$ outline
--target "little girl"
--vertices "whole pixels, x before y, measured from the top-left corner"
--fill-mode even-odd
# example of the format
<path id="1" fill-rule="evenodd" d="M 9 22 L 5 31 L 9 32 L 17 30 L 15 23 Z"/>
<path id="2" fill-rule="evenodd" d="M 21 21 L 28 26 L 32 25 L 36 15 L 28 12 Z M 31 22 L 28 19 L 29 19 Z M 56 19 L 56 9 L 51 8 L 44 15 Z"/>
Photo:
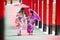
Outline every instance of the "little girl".
<path id="1" fill-rule="evenodd" d="M 21 10 L 17 15 L 16 18 L 16 29 L 17 27 L 16 31 L 18 36 L 22 36 L 21 35 L 23 24 L 22 20 L 23 18 L 23 14 Z"/>

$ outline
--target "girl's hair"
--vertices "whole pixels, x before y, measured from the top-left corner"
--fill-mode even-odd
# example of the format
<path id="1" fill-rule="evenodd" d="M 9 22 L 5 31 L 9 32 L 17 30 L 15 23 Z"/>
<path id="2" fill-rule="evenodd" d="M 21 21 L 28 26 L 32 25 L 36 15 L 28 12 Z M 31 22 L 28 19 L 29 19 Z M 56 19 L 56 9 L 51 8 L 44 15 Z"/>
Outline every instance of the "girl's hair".
<path id="1" fill-rule="evenodd" d="M 30 12 L 32 15 L 33 17 L 33 11 L 30 11 Z"/>
<path id="2" fill-rule="evenodd" d="M 21 9 L 18 13 L 22 12 L 23 14 L 23 8 L 21 8 Z"/>
<path id="3" fill-rule="evenodd" d="M 21 9 L 18 13 L 22 12 L 22 14 L 25 14 L 27 18 L 27 15 L 24 9 L 25 8 L 21 8 Z"/>

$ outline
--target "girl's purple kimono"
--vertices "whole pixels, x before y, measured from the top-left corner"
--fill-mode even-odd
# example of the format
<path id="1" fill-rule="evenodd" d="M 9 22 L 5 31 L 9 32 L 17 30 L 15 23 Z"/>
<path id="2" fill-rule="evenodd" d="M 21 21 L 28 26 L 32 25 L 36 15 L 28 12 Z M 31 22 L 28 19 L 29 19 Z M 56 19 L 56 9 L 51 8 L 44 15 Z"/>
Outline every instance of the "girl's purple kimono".
<path id="1" fill-rule="evenodd" d="M 27 22 L 27 32 L 29 33 L 33 33 L 34 25 L 35 21 L 33 16 L 29 16 Z"/>

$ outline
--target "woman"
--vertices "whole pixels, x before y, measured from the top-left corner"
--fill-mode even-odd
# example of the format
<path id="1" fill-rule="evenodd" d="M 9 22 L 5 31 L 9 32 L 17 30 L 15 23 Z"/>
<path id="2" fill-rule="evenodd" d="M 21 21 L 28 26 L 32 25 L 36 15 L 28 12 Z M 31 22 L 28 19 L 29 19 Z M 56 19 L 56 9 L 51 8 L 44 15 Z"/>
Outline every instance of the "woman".
<path id="1" fill-rule="evenodd" d="M 33 11 L 30 11 L 30 16 L 28 17 L 27 24 L 27 31 L 29 34 L 30 35 L 34 34 L 33 33 L 34 26 L 35 22 L 33 15 Z"/>

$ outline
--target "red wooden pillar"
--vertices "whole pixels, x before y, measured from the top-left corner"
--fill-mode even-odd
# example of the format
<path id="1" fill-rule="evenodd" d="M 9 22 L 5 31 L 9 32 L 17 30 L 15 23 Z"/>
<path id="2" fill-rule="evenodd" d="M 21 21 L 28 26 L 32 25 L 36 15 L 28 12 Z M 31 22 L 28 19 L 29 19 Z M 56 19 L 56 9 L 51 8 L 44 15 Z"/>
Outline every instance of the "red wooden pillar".
<path id="1" fill-rule="evenodd" d="M 47 19 L 46 21 L 47 17 L 46 19 L 47 13 L 47 0 L 44 0 L 43 3 L 43 31 L 46 31 L 46 27 Z"/>
<path id="2" fill-rule="evenodd" d="M 22 3 L 26 5 L 30 6 L 31 9 L 31 0 L 22 0 Z"/>
<path id="3" fill-rule="evenodd" d="M 48 34 L 52 34 L 52 18 L 53 6 L 53 0 L 49 0 L 49 8 L 48 19 L 48 23 L 49 27 L 48 25 L 49 31 L 48 29 Z"/>
<path id="4" fill-rule="evenodd" d="M 4 40 L 4 0 L 0 0 L 0 40 Z"/>
<path id="5" fill-rule="evenodd" d="M 30 6 L 31 8 L 31 0 L 26 0 L 26 5 Z"/>
<path id="6" fill-rule="evenodd" d="M 42 28 L 42 0 L 39 0 L 39 13 L 40 19 L 39 24 L 39 28 Z"/>
<path id="7" fill-rule="evenodd" d="M 31 0 L 31 9 L 35 10 L 34 9 L 34 0 Z"/>
<path id="8" fill-rule="evenodd" d="M 0 0 L 0 18 L 1 20 L 4 16 L 4 0 Z"/>
<path id="9" fill-rule="evenodd" d="M 55 31 L 55 35 L 59 35 L 60 33 L 60 7 L 59 3 L 60 5 L 60 0 L 56 0 L 56 18 L 55 23 L 56 21 Z"/>
<path id="10" fill-rule="evenodd" d="M 33 7 L 34 5 L 34 10 L 38 15 L 38 0 L 34 0 Z M 35 20 L 36 24 L 35 22 L 35 26 L 38 26 L 38 20 Z"/>
<path id="11" fill-rule="evenodd" d="M 34 9 L 37 13 L 38 15 L 38 0 L 34 0 Z"/>
<path id="12" fill-rule="evenodd" d="M 22 3 L 25 4 L 27 3 L 27 0 L 22 0 Z"/>

